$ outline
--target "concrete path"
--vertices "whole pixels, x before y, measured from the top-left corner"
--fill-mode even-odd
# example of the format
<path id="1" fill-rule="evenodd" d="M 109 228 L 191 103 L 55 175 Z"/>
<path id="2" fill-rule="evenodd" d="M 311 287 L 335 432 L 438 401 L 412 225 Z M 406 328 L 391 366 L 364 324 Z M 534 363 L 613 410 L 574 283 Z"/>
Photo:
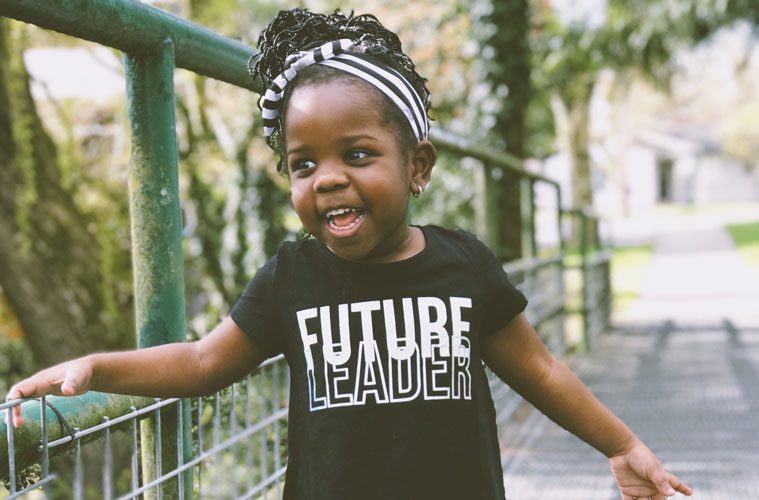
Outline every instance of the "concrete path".
<path id="1" fill-rule="evenodd" d="M 729 233 L 720 225 L 711 219 L 700 219 L 701 224 L 695 227 L 685 217 L 680 222 L 655 238 L 653 242 L 654 257 L 638 301 L 627 311 L 615 319 L 622 324 L 658 321 L 670 319 L 689 322 L 718 322 L 725 318 L 738 323 L 759 326 L 759 272 L 747 268 L 735 248 Z"/>
<path id="2" fill-rule="evenodd" d="M 633 430 L 654 449 L 667 466 L 695 488 L 694 499 L 759 499 L 759 275 L 743 266 L 728 234 L 719 225 L 702 221 L 699 225 L 690 221 L 664 230 L 654 240 L 654 257 L 639 301 L 623 316 L 617 318 L 618 330 L 601 338 L 590 353 L 569 361 L 571 366 L 601 400 L 628 423 Z M 509 500 L 619 499 L 604 457 L 533 410 L 527 409 L 500 437 L 504 450 L 504 469 Z"/>

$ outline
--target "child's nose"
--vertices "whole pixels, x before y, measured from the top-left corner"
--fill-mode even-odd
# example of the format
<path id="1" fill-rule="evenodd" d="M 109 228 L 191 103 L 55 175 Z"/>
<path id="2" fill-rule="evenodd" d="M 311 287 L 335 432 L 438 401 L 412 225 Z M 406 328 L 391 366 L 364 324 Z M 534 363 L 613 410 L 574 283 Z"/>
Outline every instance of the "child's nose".
<path id="1" fill-rule="evenodd" d="M 316 192 L 325 192 L 332 191 L 346 187 L 349 183 L 349 179 L 344 169 L 339 165 L 323 163 L 318 167 L 314 173 L 317 176 L 313 185 Z"/>

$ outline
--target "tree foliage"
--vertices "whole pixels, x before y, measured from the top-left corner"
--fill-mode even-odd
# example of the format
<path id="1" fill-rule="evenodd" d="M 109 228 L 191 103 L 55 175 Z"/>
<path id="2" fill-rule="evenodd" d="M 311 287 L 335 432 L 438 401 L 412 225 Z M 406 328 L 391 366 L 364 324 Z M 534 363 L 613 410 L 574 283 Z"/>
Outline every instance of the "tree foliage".
<path id="1" fill-rule="evenodd" d="M 85 189 L 84 183 L 65 185 L 59 152 L 43 125 L 29 90 L 29 78 L 22 60 L 25 30 L 21 25 L 0 20 L 0 172 L 0 282 L 7 302 L 13 310 L 36 361 L 47 364 L 90 351 L 96 346 L 108 348 L 123 347 L 129 343 L 132 315 L 130 309 L 131 298 L 124 278 L 129 275 L 128 259 L 117 220 L 125 215 L 106 201 L 99 207 L 87 207 L 77 203 L 78 193 Z M 113 231 L 99 230 L 101 225 L 116 225 Z M 102 212 L 95 209 L 105 207 L 109 209 Z"/>
<path id="2" fill-rule="evenodd" d="M 623 0 L 608 0 L 603 23 L 593 26 L 584 20 L 564 22 L 548 2 L 534 2 L 533 31 L 533 77 L 536 93 L 547 97 L 543 102 L 550 103 L 558 148 L 568 162 L 572 180 L 571 206 L 586 207 L 593 205 L 589 148 L 589 107 L 594 88 L 602 70 L 611 70 L 623 81 L 633 75 L 642 75 L 662 90 L 668 90 L 673 68 L 672 61 L 678 50 L 695 45 L 707 39 L 720 29 L 740 19 L 748 20 L 756 25 L 758 9 L 747 0 L 644 0 L 636 3 Z M 577 227 L 573 231 L 573 240 L 579 239 L 579 231 Z"/>

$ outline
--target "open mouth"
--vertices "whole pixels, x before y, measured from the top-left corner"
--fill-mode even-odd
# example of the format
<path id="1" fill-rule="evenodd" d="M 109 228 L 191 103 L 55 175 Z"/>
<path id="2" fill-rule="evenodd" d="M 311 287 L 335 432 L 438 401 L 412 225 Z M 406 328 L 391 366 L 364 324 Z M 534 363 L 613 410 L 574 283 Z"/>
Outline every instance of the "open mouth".
<path id="1" fill-rule="evenodd" d="M 357 226 L 364 218 L 364 211 L 361 209 L 344 207 L 346 208 L 339 208 L 328 211 L 325 215 L 327 224 L 331 229 L 339 231 L 347 231 Z"/>

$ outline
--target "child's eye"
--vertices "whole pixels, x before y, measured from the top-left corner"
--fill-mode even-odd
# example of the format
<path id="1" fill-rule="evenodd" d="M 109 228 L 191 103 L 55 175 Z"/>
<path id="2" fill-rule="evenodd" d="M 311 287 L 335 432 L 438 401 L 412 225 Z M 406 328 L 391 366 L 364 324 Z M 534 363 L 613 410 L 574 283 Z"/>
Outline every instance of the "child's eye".
<path id="1" fill-rule="evenodd" d="M 311 170 L 316 167 L 316 163 L 314 161 L 305 159 L 306 160 L 296 160 L 291 162 L 291 170 L 294 172 L 303 172 Z"/>
<path id="2" fill-rule="evenodd" d="M 355 162 L 363 160 L 367 158 L 372 155 L 368 151 L 362 150 L 352 150 L 346 155 L 346 159 L 350 162 Z"/>

